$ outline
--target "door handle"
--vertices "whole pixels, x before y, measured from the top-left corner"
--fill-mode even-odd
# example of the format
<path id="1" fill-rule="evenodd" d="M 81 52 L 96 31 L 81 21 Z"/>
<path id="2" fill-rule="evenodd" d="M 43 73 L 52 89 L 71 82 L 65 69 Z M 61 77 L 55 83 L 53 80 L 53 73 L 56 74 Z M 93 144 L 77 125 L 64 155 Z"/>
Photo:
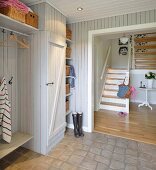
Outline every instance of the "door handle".
<path id="1" fill-rule="evenodd" d="M 53 85 L 55 83 L 53 82 L 45 84 L 48 86 L 49 85 Z"/>

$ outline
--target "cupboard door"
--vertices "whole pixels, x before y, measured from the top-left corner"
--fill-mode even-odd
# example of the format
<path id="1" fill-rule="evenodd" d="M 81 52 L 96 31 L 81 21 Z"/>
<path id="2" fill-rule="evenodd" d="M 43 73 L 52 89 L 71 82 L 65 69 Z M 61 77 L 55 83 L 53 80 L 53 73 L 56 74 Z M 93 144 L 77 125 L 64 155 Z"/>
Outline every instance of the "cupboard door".
<path id="1" fill-rule="evenodd" d="M 54 125 L 56 121 L 58 107 L 62 107 L 63 106 L 59 103 L 60 91 L 62 80 L 62 76 L 64 72 L 64 53 L 65 49 L 64 46 L 61 46 L 53 43 L 49 43 L 49 47 L 48 62 L 48 80 L 47 84 L 48 90 L 48 122 L 49 128 L 48 126 L 49 132 L 49 136 L 51 136 L 53 131 L 54 131 Z"/>

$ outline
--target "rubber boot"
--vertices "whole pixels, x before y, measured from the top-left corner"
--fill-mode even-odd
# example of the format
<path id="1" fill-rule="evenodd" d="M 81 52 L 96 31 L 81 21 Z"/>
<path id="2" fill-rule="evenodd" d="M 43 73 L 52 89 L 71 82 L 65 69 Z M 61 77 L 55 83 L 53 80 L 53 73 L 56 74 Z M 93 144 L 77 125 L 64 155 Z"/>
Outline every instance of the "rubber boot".
<path id="1" fill-rule="evenodd" d="M 77 113 L 75 111 L 72 115 L 73 119 L 74 131 L 74 133 L 75 137 L 79 137 L 78 126 L 78 121 L 77 123 L 78 118 L 77 117 Z"/>
<path id="2" fill-rule="evenodd" d="M 82 118 L 83 114 L 82 112 L 78 112 L 77 114 L 78 126 L 78 130 L 79 136 L 84 136 L 82 128 L 82 120 L 83 116 Z"/>

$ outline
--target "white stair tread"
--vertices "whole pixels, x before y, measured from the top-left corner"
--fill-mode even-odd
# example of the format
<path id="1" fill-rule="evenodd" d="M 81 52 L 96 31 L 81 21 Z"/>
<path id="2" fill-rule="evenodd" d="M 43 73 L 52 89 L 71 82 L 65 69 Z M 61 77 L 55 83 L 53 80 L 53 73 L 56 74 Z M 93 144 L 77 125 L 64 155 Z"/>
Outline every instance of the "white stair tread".
<path id="1" fill-rule="evenodd" d="M 124 80 L 124 78 L 113 78 L 107 77 L 107 80 Z"/>
<path id="2" fill-rule="evenodd" d="M 105 102 L 101 102 L 101 105 L 116 106 L 119 107 L 126 107 L 126 105 L 125 104 L 115 103 Z"/>
<path id="3" fill-rule="evenodd" d="M 125 68 L 108 68 L 108 70 L 126 70 L 127 72 L 127 69 Z"/>
<path id="4" fill-rule="evenodd" d="M 104 91 L 117 92 L 119 91 L 116 89 L 104 89 Z"/>
<path id="5" fill-rule="evenodd" d="M 125 72 L 123 73 L 119 72 L 121 73 L 113 73 L 109 72 L 106 74 L 111 75 L 125 75 L 126 73 Z"/>
<path id="6" fill-rule="evenodd" d="M 107 98 L 111 98 L 120 99 L 122 98 L 117 97 L 119 96 L 107 95 L 102 95 L 102 97 Z"/>

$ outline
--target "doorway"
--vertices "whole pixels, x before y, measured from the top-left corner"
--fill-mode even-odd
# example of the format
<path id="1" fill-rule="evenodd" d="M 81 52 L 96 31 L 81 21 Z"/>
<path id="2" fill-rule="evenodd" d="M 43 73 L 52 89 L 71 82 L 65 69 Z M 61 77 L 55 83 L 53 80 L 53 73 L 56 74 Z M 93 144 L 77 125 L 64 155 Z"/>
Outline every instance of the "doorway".
<path id="1" fill-rule="evenodd" d="M 111 35 L 125 33 L 134 33 L 148 31 L 146 30 L 150 31 L 154 30 L 154 29 L 156 26 L 156 24 L 154 23 L 150 24 L 143 24 L 131 26 L 120 27 L 118 28 L 114 28 L 99 30 L 89 31 L 88 46 L 88 64 L 89 62 L 88 71 L 88 107 L 88 131 L 92 132 L 95 130 L 94 127 L 94 91 L 94 85 L 93 81 L 94 77 L 93 75 L 94 71 L 94 64 L 93 55 L 94 51 L 92 47 L 93 47 L 94 43 L 94 37 L 98 35 Z M 133 108 L 136 108 L 135 104 L 133 107 Z M 135 109 L 134 110 L 135 113 Z"/>

